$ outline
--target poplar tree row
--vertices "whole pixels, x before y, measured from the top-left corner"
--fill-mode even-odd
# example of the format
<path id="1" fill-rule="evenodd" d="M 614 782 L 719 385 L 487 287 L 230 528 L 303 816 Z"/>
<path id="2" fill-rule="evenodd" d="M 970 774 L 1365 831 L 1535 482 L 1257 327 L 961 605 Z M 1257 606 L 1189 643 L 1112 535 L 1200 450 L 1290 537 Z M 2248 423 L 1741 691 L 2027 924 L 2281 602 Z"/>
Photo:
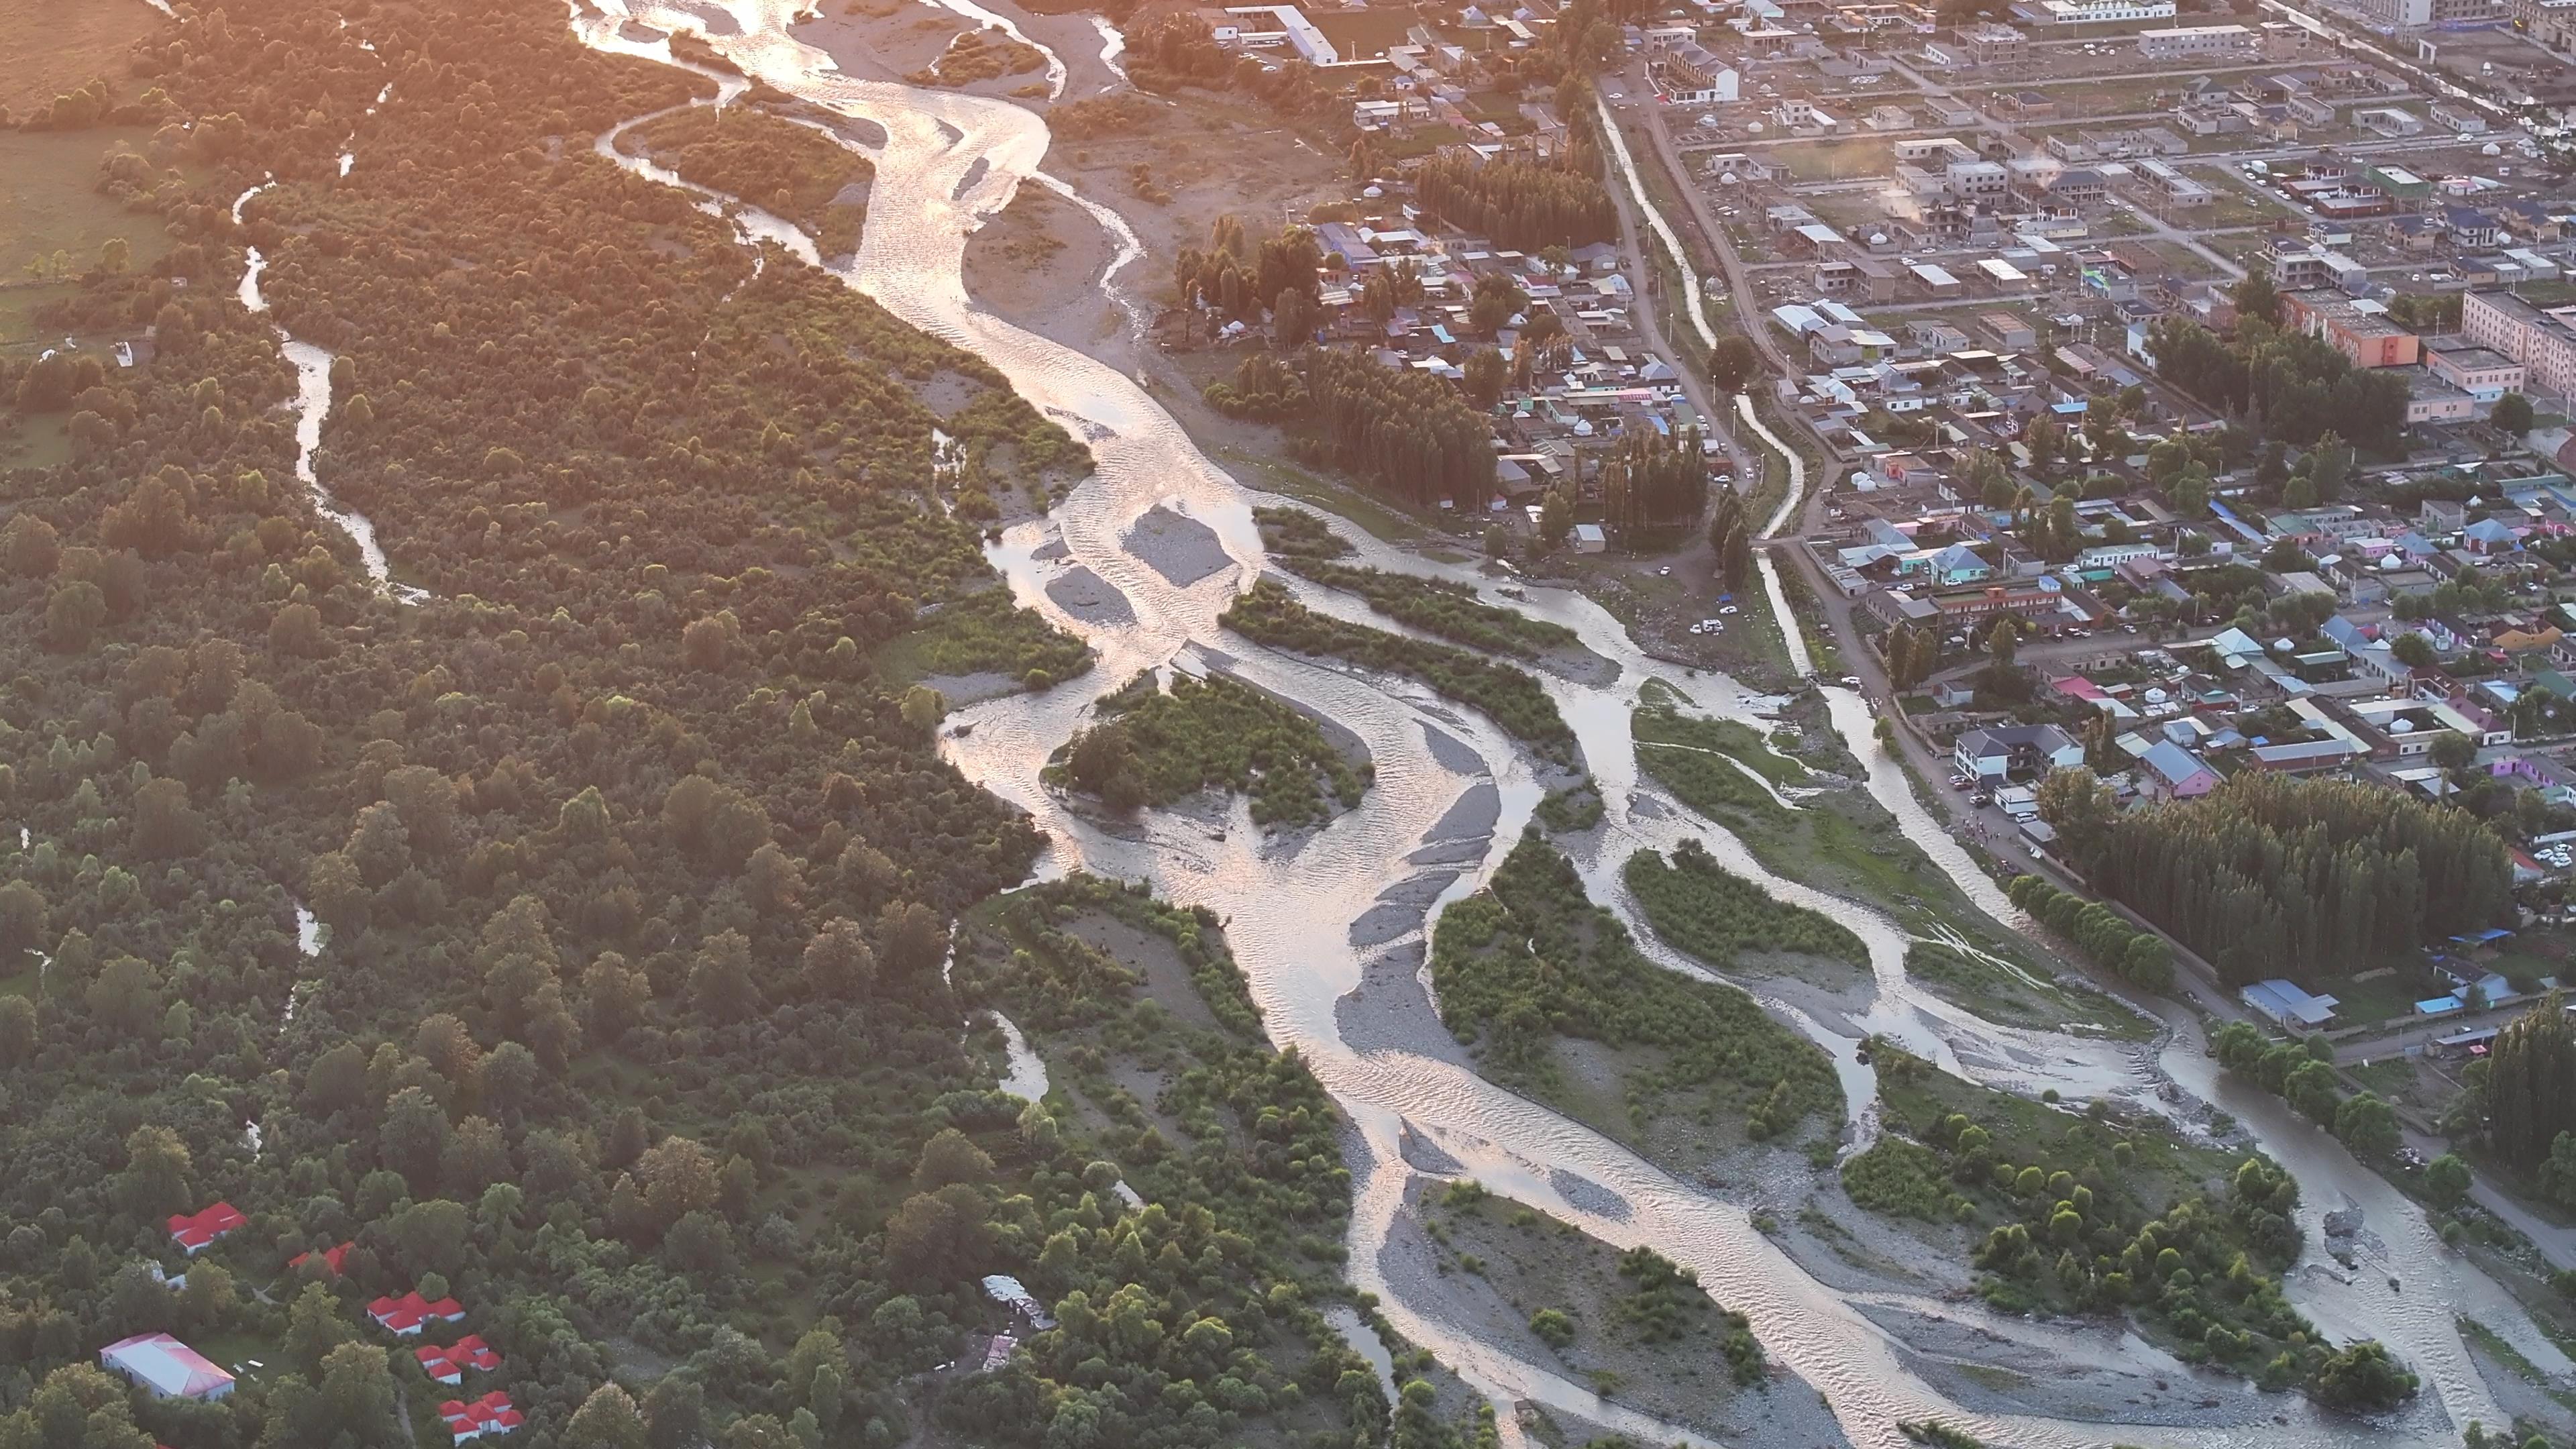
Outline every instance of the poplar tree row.
<path id="1" fill-rule="evenodd" d="M 2443 940 L 2514 920 L 2510 864 L 2502 841 L 2467 812 L 2425 804 L 2394 791 L 2343 781 L 2300 782 L 2248 771 L 2197 800 L 2112 816 L 2102 809 L 2099 792 L 2047 790 L 2041 803 L 2097 889 L 2132 906 L 2212 962 L 2229 986 L 2265 978 L 2346 972 L 2393 948 Z"/>
<path id="2" fill-rule="evenodd" d="M 1599 180 L 1602 159 L 1592 145 L 1577 143 L 1568 145 L 1559 161 L 1547 163 L 1497 160 L 1478 162 L 1471 154 L 1453 150 L 1434 159 L 1415 173 L 1416 195 L 1422 207 L 1461 230 L 1484 234 L 1500 247 L 1529 249 L 1555 245 L 1578 246 L 1617 238 L 1616 208 Z"/>

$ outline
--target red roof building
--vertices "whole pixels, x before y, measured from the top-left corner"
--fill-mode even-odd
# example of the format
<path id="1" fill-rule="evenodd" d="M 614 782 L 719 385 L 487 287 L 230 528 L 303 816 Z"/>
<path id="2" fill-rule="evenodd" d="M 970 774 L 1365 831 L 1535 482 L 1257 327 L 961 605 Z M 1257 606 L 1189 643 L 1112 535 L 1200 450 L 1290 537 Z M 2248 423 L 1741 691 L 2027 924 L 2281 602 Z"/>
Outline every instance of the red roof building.
<path id="1" fill-rule="evenodd" d="M 354 1246 L 353 1242 L 344 1242 L 336 1246 L 317 1253 L 311 1252 L 300 1253 L 290 1260 L 287 1266 L 291 1269 L 300 1268 L 309 1262 L 318 1260 L 335 1277 L 343 1273 L 346 1256 Z"/>
<path id="2" fill-rule="evenodd" d="M 460 1443 L 488 1435 L 505 1435 L 520 1427 L 524 1420 L 522 1415 L 512 1407 L 506 1395 L 496 1391 L 473 1401 L 449 1401 L 439 1406 L 440 1418 L 456 1443 Z"/>
<path id="3" fill-rule="evenodd" d="M 368 1304 L 368 1315 L 385 1328 L 399 1336 L 411 1336 L 420 1333 L 425 1323 L 433 1319 L 449 1322 L 461 1322 L 465 1311 L 452 1296 L 432 1302 L 424 1300 L 416 1290 L 399 1298 L 381 1297 Z"/>
<path id="4" fill-rule="evenodd" d="M 194 1214 L 171 1215 L 166 1221 L 170 1236 L 192 1257 L 216 1240 L 245 1225 L 246 1217 L 227 1202 L 219 1201 Z"/>
<path id="5" fill-rule="evenodd" d="M 451 1385 L 461 1384 L 464 1371 L 497 1372 L 502 1364 L 501 1357 L 477 1335 L 467 1335 L 447 1347 L 425 1346 L 413 1351 L 424 1373 L 435 1382 Z"/>

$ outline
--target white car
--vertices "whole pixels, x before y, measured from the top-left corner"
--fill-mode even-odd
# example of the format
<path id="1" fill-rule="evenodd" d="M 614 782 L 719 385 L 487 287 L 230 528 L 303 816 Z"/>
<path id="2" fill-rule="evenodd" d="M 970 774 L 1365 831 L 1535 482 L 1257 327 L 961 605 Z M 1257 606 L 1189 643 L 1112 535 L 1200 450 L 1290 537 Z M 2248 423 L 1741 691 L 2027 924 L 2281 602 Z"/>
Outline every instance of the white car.
<path id="1" fill-rule="evenodd" d="M 1658 568 L 1657 572 L 1659 577 L 1669 577 L 1672 572 L 1671 566 L 1664 566 Z"/>
<path id="2" fill-rule="evenodd" d="M 1737 614 L 1739 610 L 1738 606 L 1731 605 L 1721 606 L 1719 613 L 1722 615 L 1731 616 Z"/>

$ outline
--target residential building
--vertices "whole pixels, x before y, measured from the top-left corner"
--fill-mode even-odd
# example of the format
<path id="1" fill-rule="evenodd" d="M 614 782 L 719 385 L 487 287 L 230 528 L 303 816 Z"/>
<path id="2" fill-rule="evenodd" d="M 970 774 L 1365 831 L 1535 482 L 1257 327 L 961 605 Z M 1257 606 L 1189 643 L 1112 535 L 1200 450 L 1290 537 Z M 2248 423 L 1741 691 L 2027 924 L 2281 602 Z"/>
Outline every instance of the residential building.
<path id="1" fill-rule="evenodd" d="M 454 1442 L 461 1444 L 480 1437 L 507 1435 L 523 1425 L 524 1418 L 505 1394 L 495 1391 L 473 1401 L 449 1401 L 438 1405 L 439 1418 Z"/>
<path id="2" fill-rule="evenodd" d="M 2358 368 L 2408 367 L 2419 361 L 2419 340 L 2412 332 L 2388 319 L 2384 307 L 2374 302 L 2359 302 L 2339 291 L 2310 290 L 2284 294 L 2282 301 L 2284 323 L 2331 344 Z"/>
<path id="3" fill-rule="evenodd" d="M 2508 293 L 2497 291 L 2471 291 L 2464 295 L 2461 336 L 2523 365 L 2530 386 L 2564 397 L 2576 392 L 2576 305 L 2544 310 Z"/>
<path id="4" fill-rule="evenodd" d="M 2214 791 L 2221 779 L 2212 768 L 2182 746 L 2168 740 L 2152 745 L 2138 761 L 2137 777 L 2141 791 L 2151 798 L 2165 800 L 2196 798 Z"/>
<path id="5" fill-rule="evenodd" d="M 167 1230 L 172 1238 L 189 1256 L 193 1256 L 218 1239 L 245 1225 L 246 1217 L 227 1202 L 219 1201 L 193 1214 L 172 1215 L 167 1220 Z"/>
<path id="6" fill-rule="evenodd" d="M 100 1365 L 161 1397 L 212 1401 L 229 1395 L 235 1387 L 235 1377 L 167 1333 L 156 1333 L 124 1338 L 99 1350 Z"/>
<path id="7" fill-rule="evenodd" d="M 1949 194 L 1967 200 L 1990 200 L 2002 197 L 2009 185 L 2009 174 L 2001 164 L 1983 160 L 1953 161 L 1946 169 L 1944 178 Z"/>
<path id="8" fill-rule="evenodd" d="M 1695 40 L 1682 41 L 1656 54 L 1649 64 L 1663 85 L 1668 101 L 1681 105 L 1729 104 L 1739 99 L 1740 81 L 1736 70 Z"/>
<path id="9" fill-rule="evenodd" d="M 2520 392 L 2526 383 L 2526 367 L 2501 353 L 2462 338 L 2448 337 L 2425 339 L 2423 359 L 2429 373 L 2481 403 L 2492 404 L 2508 392 Z"/>
<path id="10" fill-rule="evenodd" d="M 1954 742 L 1953 761 L 1959 773 L 1977 781 L 1990 783 L 2043 777 L 2053 770 L 2081 765 L 2086 755 L 2082 744 L 2057 725 L 1990 726 L 1966 731 Z"/>
<path id="11" fill-rule="evenodd" d="M 1956 33 L 1961 49 L 1971 63 L 1980 67 L 2011 67 L 2021 65 L 2028 59 L 2029 50 L 2026 33 L 2011 26 L 1990 22 L 1981 22 L 1975 25 L 1959 27 Z"/>
<path id="12" fill-rule="evenodd" d="M 2183 209 L 2211 205 L 2216 201 L 2215 193 L 2161 159 L 2149 157 L 2136 162 L 2137 171 L 2165 204 Z"/>
<path id="13" fill-rule="evenodd" d="M 2509 11 L 2517 27 L 2531 39 L 2546 48 L 2564 53 L 2576 50 L 2576 0 L 2510 0 Z"/>
<path id="14" fill-rule="evenodd" d="M 2411 426 L 2431 423 L 2452 424 L 2473 421 L 2489 409 L 2472 396 L 2420 366 L 2398 368 L 2409 383 L 2409 392 L 2405 420 Z"/>
<path id="15" fill-rule="evenodd" d="M 373 1300 L 367 1307 L 368 1317 L 398 1336 L 413 1336 L 422 1332 L 425 1323 L 432 1319 L 448 1322 L 461 1322 L 465 1315 L 461 1304 L 452 1297 L 427 1302 L 417 1291 L 410 1291 L 398 1299 L 388 1296 Z"/>
<path id="16" fill-rule="evenodd" d="M 2141 58 L 2152 61 L 2163 61 L 2248 51 L 2254 48 L 2256 38 L 2253 31 L 2242 25 L 2229 24 L 2145 30 L 2137 33 Z"/>

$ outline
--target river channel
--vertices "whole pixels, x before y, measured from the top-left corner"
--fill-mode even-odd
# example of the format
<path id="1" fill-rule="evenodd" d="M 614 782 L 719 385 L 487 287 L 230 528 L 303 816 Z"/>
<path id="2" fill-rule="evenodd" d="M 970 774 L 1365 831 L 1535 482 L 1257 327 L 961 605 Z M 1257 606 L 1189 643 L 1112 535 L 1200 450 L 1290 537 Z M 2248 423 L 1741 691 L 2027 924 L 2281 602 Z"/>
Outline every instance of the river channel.
<path id="1" fill-rule="evenodd" d="M 2217 1077 L 2187 1023 L 2155 1047 L 2000 1027 L 1920 991 L 1902 969 L 1906 934 L 1879 914 L 1765 872 L 1738 843 L 1638 778 L 1628 716 L 1646 679 L 1661 679 L 1703 712 L 1747 719 L 1777 706 L 1728 680 L 1644 656 L 1612 616 L 1577 594 L 1539 589 L 1503 596 L 1495 579 L 1398 551 L 1335 519 L 1362 564 L 1465 582 L 1491 602 L 1564 624 L 1619 669 L 1609 683 L 1546 680 L 1602 790 L 1605 824 L 1567 843 L 1590 888 L 1667 968 L 1706 974 L 1645 932 L 1617 877 L 1630 852 L 1702 837 L 1720 861 L 1785 900 L 1823 910 L 1859 933 L 1872 952 L 1878 999 L 1853 1022 L 1993 1085 L 2155 1106 L 2167 1080 L 2233 1111 L 2303 1182 L 2311 1241 L 2322 1210 L 2362 1202 L 2404 1294 L 2382 1287 L 2380 1275 L 2293 1274 L 2292 1301 L 2338 1335 L 2378 1335 L 2425 1377 L 2426 1402 L 2384 1428 L 2324 1415 L 2292 1394 L 2264 1399 L 2265 1421 L 2232 1429 L 2125 1428 L 1963 1410 L 1911 1371 L 1887 1331 L 1800 1267 L 1718 1191 L 1681 1183 L 1599 1134 L 1483 1081 L 1439 1032 L 1354 1046 L 1342 999 L 1365 979 L 1407 981 L 1438 907 L 1476 888 L 1530 819 L 1549 777 L 1493 725 L 1407 681 L 1360 675 L 1270 651 L 1218 628 L 1217 616 L 1266 566 L 1251 507 L 1269 500 L 1216 467 L 1132 375 L 981 311 L 961 282 L 965 239 L 1029 180 L 1074 194 L 1039 171 L 1051 139 L 1039 115 L 1003 100 L 852 79 L 794 34 L 795 0 L 723 0 L 732 25 L 708 26 L 709 0 L 683 8 L 638 2 L 625 11 L 574 14 L 573 29 L 592 46 L 675 63 L 624 23 L 698 33 L 751 77 L 883 130 L 862 244 L 840 276 L 908 322 L 985 357 L 1031 402 L 1089 439 L 1099 467 L 1047 518 L 1013 527 L 989 552 L 1020 601 L 1092 643 L 1100 664 L 1081 680 L 972 705 L 954 714 L 943 748 L 968 778 L 1029 811 L 1050 842 L 1042 874 L 1080 869 L 1151 881 L 1166 898 L 1218 911 L 1277 1042 L 1299 1048 L 1365 1138 L 1350 1245 L 1352 1281 L 1379 1295 L 1390 1320 L 1500 1404 L 1529 1399 L 1651 1443 L 1708 1441 L 1602 1400 L 1551 1366 L 1518 1358 L 1438 1321 L 1393 1293 L 1376 1265 L 1410 1177 L 1400 1146 L 1409 1128 L 1487 1185 L 1619 1245 L 1652 1244 L 1749 1317 L 1768 1354 L 1822 1393 L 1852 1443 L 1894 1449 L 1899 1421 L 1937 1417 L 2002 1445 L 2424 1445 L 2440 1424 L 2504 1418 L 2463 1348 L 2453 1315 L 2480 1317 L 2547 1369 L 2570 1367 L 2495 1285 L 2439 1245 L 2418 1211 L 2314 1130 Z M 1240 803 L 1222 835 L 1202 820 L 1154 814 L 1137 831 L 1103 832 L 1040 786 L 1039 769 L 1101 694 L 1146 667 L 1227 668 L 1348 728 L 1371 752 L 1377 776 L 1363 803 L 1289 849 L 1266 843 Z M 1831 690 L 1832 716 L 1904 830 L 1990 909 L 2009 908 L 1918 802 L 1874 738 L 1865 700 Z M 1125 546 L 1135 520 L 1160 505 L 1208 526 L 1228 566 L 1178 585 Z M 2120 1342 L 1946 1303 L 1917 1305 L 2089 1366 L 2117 1358 Z M 1122 595 L 1132 620 L 1090 624 L 1054 604 L 1045 584 L 1081 566 Z M 1783 1001 L 1765 1002 L 1834 1054 L 1857 1115 L 1875 1092 L 1853 1043 Z M 812 265 L 814 248 L 778 219 L 731 205 L 746 241 L 775 240 Z M 1310 608 L 1389 628 L 1358 601 L 1277 574 Z M 1136 247 L 1111 210 L 1076 196 L 1124 245 L 1100 286 L 1114 299 Z M 666 185 L 678 178 L 617 158 Z"/>

